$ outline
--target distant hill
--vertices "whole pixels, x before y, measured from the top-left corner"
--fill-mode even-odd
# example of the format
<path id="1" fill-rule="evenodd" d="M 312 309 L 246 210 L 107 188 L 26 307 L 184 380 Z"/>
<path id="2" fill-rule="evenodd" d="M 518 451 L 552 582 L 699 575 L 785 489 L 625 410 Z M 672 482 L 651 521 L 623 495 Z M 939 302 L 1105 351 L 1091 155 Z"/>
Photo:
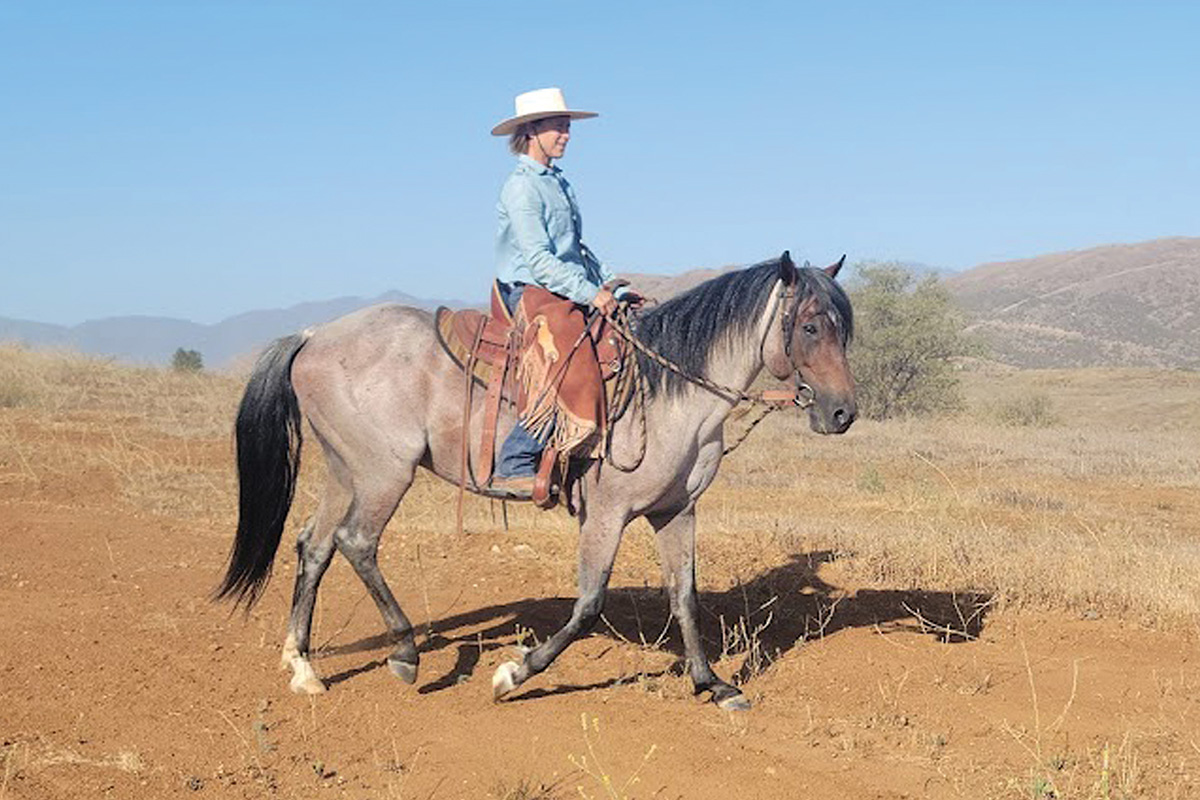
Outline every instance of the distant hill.
<path id="1" fill-rule="evenodd" d="M 231 317 L 210 326 L 177 319 L 147 316 L 128 316 L 89 321 L 73 326 L 62 326 L 0 317 L 0 341 L 17 341 L 36 346 L 59 346 L 91 354 L 111 356 L 124 361 L 157 364 L 167 364 L 178 347 L 201 352 L 207 367 L 226 367 L 239 357 L 255 351 L 274 338 L 334 319 L 359 308 L 378 303 L 393 302 L 426 308 L 442 305 L 461 307 L 460 301 L 427 300 L 392 290 L 375 298 L 345 297 L 325 301 L 304 303 L 284 309 L 251 311 Z"/>
<path id="2" fill-rule="evenodd" d="M 997 360 L 1020 367 L 1147 366 L 1200 369 L 1200 238 L 1170 238 L 1135 244 L 1113 245 L 981 266 L 958 274 L 918 264 L 904 264 L 913 272 L 938 274 L 973 319 L 972 328 L 990 343 Z M 273 338 L 339 317 L 365 305 L 391 301 L 427 308 L 470 305 L 462 302 L 422 299 L 395 290 L 373 298 L 347 297 L 279 309 L 247 312 L 208 326 L 182 320 L 144 316 L 113 318 L 66 326 L 0 318 L 0 340 L 16 340 L 39 346 L 61 346 L 135 362 L 166 364 L 177 347 L 200 351 L 207 366 L 224 367 L 243 360 Z M 736 267 L 691 270 L 677 275 L 630 273 L 622 275 L 649 296 L 663 300 Z M 858 268 L 870 261 L 851 264 L 840 279 L 852 284 Z"/>
<path id="3" fill-rule="evenodd" d="M 0 341 L 18 341 L 34 346 L 64 347 L 86 353 L 107 356 L 134 363 L 167 364 L 177 348 L 196 350 L 202 354 L 206 366 L 220 368 L 243 364 L 266 343 L 277 337 L 331 320 L 368 305 L 391 302 L 431 309 L 444 305 L 457 308 L 473 304 L 457 300 L 423 299 L 396 290 L 372 298 L 348 297 L 301 304 L 284 309 L 249 311 L 210 325 L 171 318 L 148 316 L 126 316 L 87 321 L 73 327 L 0 317 Z M 627 273 L 621 275 L 649 297 L 664 300 L 739 266 L 697 269 L 674 275 Z"/>
<path id="4" fill-rule="evenodd" d="M 1148 366 L 1200 369 L 1200 238 L 1175 237 L 1134 244 L 1113 245 L 1054 254 L 1024 260 L 986 264 L 951 277 L 944 282 L 974 320 L 972 329 L 988 341 L 999 360 L 1021 367 Z"/>

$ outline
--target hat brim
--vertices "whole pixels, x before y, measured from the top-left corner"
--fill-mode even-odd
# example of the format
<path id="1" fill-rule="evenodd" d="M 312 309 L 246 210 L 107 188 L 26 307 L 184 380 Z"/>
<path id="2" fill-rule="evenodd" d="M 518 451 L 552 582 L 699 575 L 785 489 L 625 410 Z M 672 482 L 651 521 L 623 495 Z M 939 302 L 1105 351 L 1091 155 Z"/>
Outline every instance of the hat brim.
<path id="1" fill-rule="evenodd" d="M 524 123 L 541 119 L 564 116 L 574 119 L 584 119 L 598 116 L 597 112 L 569 110 L 558 110 L 554 111 L 541 111 L 518 116 L 503 121 L 495 126 L 490 133 L 494 136 L 503 136 L 511 134 L 518 126 Z"/>

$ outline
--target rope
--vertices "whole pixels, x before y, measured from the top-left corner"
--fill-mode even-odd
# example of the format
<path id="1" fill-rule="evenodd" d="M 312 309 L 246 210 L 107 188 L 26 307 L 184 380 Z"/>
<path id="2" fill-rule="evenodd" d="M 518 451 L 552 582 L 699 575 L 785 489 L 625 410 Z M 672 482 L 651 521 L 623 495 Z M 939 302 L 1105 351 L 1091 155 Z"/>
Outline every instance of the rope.
<path id="1" fill-rule="evenodd" d="M 704 377 L 690 374 L 678 365 L 645 345 L 637 337 L 616 314 L 606 314 L 609 323 L 631 344 L 641 353 L 665 368 L 679 375 L 688 381 L 719 395 L 723 395 L 738 402 L 745 401 L 756 403 L 767 402 L 762 400 L 737 389 L 719 384 Z"/>
<path id="2" fill-rule="evenodd" d="M 781 400 L 768 400 L 760 393 L 753 395 L 732 387 L 722 385 L 702 376 L 691 374 L 674 362 L 646 346 L 629 328 L 625 321 L 627 313 L 623 307 L 616 313 L 606 313 L 605 317 L 613 328 L 640 353 L 690 382 L 738 404 L 745 402 L 752 408 L 758 405 L 762 410 L 723 451 L 723 455 L 727 455 L 739 446 L 762 420 L 782 407 Z M 641 416 L 641 443 L 639 455 L 632 466 L 618 464 L 611 454 L 611 426 L 609 435 L 608 460 L 616 468 L 627 472 L 637 468 L 644 458 L 646 447 L 645 403 L 644 398 L 645 386 L 636 357 L 632 361 L 633 369 L 627 371 L 636 380 Z M 790 402 L 802 409 L 806 409 L 813 404 L 814 400 L 811 388 L 804 384 Z M 748 408 L 738 418 L 750 413 Z"/>

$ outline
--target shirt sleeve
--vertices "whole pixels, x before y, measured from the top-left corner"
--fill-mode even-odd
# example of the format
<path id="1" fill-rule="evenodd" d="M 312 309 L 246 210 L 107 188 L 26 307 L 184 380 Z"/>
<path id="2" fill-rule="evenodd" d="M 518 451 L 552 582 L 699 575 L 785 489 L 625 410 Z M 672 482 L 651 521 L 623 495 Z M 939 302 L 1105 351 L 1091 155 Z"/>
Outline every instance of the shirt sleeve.
<path id="1" fill-rule="evenodd" d="M 500 199 L 508 216 L 514 242 L 538 283 L 548 290 L 584 305 L 589 304 L 600 288 L 589 280 L 582 266 L 560 260 L 554 255 L 543 215 L 543 203 L 535 188 L 522 181 L 509 181 L 503 188 Z"/>
<path id="2" fill-rule="evenodd" d="M 616 279 L 617 276 L 608 265 L 599 259 L 591 249 L 585 246 L 587 255 L 595 262 L 602 284 L 606 284 Z M 620 298 L 629 290 L 627 286 L 620 286 L 614 293 L 615 297 Z"/>

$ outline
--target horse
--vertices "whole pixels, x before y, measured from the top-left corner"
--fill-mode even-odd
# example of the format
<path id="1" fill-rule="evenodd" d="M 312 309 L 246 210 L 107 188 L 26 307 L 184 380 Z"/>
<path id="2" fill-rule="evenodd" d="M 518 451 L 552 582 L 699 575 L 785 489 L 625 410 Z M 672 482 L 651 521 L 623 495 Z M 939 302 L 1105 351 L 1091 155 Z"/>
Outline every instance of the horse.
<path id="1" fill-rule="evenodd" d="M 296 537 L 298 563 L 281 667 L 292 669 L 290 689 L 305 695 L 327 690 L 309 660 L 311 622 L 319 584 L 336 550 L 347 558 L 379 608 L 394 648 L 387 658 L 389 669 L 406 684 L 415 682 L 420 661 L 412 623 L 398 604 L 376 561 L 380 535 L 421 467 L 458 484 L 464 452 L 478 464 L 482 401 L 464 411 L 467 391 L 462 370 L 439 343 L 430 312 L 387 303 L 363 309 L 319 327 L 275 340 L 257 360 L 240 403 L 235 428 L 240 517 L 227 568 L 214 597 L 253 607 L 267 583 L 296 488 L 304 421 L 308 423 L 328 462 L 327 480 L 318 508 Z M 807 392 L 810 428 L 821 434 L 845 433 L 856 417 L 855 388 L 845 353 L 854 328 L 849 298 L 834 280 L 846 257 L 826 268 L 797 267 L 786 251 L 781 257 L 721 275 L 637 315 L 632 325 L 643 386 L 639 413 L 626 413 L 611 425 L 610 447 L 628 453 L 641 447 L 641 459 L 631 467 L 609 458 L 586 462 L 577 481 L 579 534 L 578 597 L 567 623 L 519 660 L 502 662 L 492 677 L 493 699 L 500 700 L 540 672 L 598 621 L 619 543 L 627 523 L 644 516 L 654 529 L 671 609 L 682 633 L 686 663 L 695 692 L 730 710 L 750 707 L 741 690 L 715 675 L 704 651 L 699 628 L 695 570 L 696 503 L 715 477 L 724 454 L 723 423 L 763 369 Z M 500 417 L 501 436 L 516 420 L 508 409 Z"/>

